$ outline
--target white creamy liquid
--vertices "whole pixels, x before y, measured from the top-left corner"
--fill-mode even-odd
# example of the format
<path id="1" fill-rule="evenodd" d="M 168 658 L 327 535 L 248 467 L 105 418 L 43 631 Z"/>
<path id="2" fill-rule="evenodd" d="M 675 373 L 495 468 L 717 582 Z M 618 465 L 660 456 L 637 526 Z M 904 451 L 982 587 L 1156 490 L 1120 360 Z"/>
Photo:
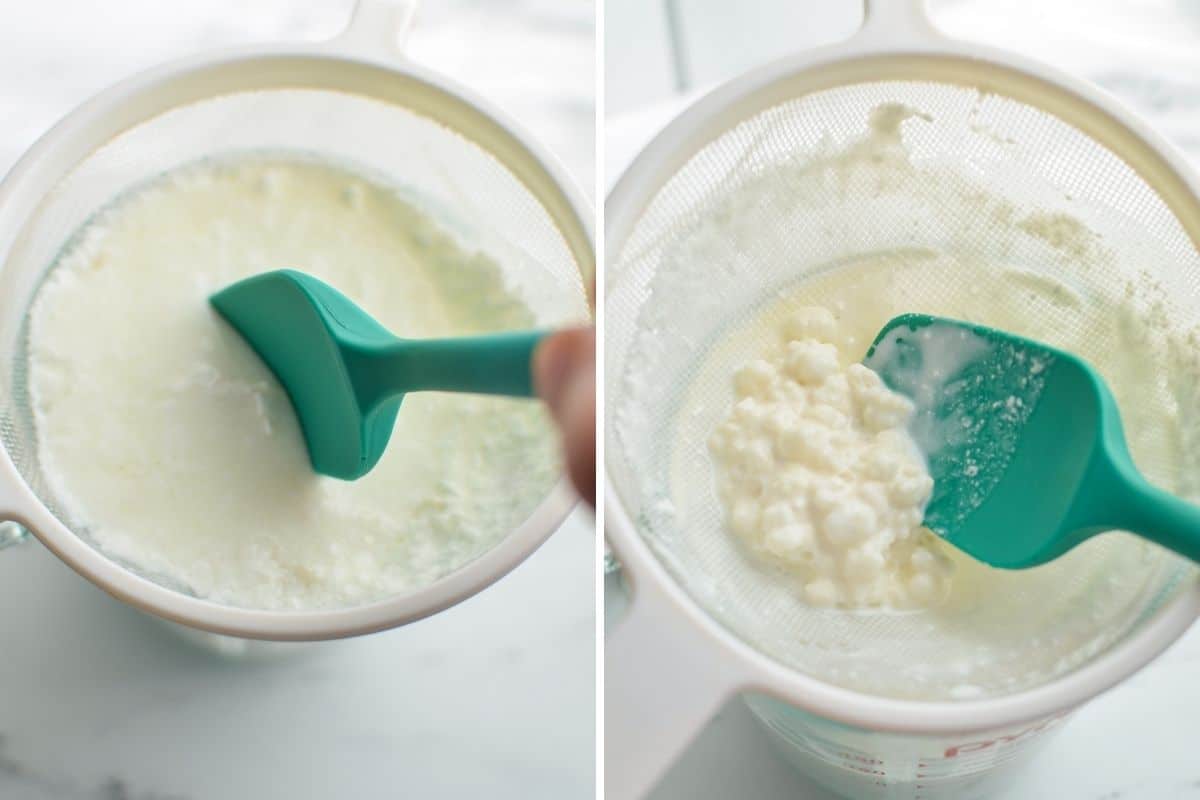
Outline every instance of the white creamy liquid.
<path id="1" fill-rule="evenodd" d="M 341 290 L 399 336 L 428 337 L 532 326 L 533 314 L 507 290 L 499 264 L 461 246 L 398 194 L 344 169 L 293 159 L 263 157 L 184 168 L 124 197 L 89 223 L 63 253 L 37 296 L 30 312 L 29 383 L 41 470 L 61 513 L 108 554 L 164 581 L 224 604 L 271 609 L 300 609 L 354 605 L 424 586 L 489 549 L 529 514 L 550 487 L 557 471 L 554 440 L 541 408 L 534 401 L 432 393 L 411 394 L 404 400 L 388 450 L 371 474 L 349 483 L 314 474 L 287 395 L 247 345 L 208 305 L 209 294 L 250 275 L 286 266 L 308 272 Z"/>

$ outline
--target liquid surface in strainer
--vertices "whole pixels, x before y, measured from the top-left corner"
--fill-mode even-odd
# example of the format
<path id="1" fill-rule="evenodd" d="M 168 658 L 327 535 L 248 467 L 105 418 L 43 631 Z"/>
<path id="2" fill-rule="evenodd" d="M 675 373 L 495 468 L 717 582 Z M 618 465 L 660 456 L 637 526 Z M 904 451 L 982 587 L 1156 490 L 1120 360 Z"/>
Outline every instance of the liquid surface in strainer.
<path id="1" fill-rule="evenodd" d="M 905 698 L 952 699 L 1006 694 L 1045 683 L 1088 662 L 1134 630 L 1188 573 L 1174 556 L 1119 531 L 1098 537 L 1049 565 L 1021 572 L 996 571 L 945 548 L 955 563 L 947 597 L 926 608 L 904 611 L 820 608 L 807 600 L 793 573 L 765 568 L 728 530 L 708 441 L 736 403 L 733 375 L 748 362 L 784 358 L 786 320 L 807 306 L 828 309 L 837 320 L 831 343 L 846 361 L 859 360 L 884 322 L 908 311 L 966 319 L 1047 342 L 1087 358 L 1113 387 L 1137 466 L 1154 481 L 1186 497 L 1195 497 L 1196 450 L 1185 445 L 1200 435 L 1200 350 L 1194 297 L 1174 298 L 1166 288 L 1176 276 L 1146 270 L 1146 259 L 1169 265 L 1176 256 L 1112 205 L 1060 189 L 1044 170 L 1044 150 L 989 126 L 1028 113 L 1005 99 L 936 86 L 879 84 L 792 101 L 749 120 L 708 146 L 662 190 L 627 243 L 608 293 L 610 329 L 627 326 L 629 337 L 610 344 L 610 453 L 631 467 L 632 479 L 617 471 L 618 492 L 636 511 L 638 530 L 683 587 L 730 632 L 783 664 L 820 679 L 869 693 Z M 902 91 L 913 98 L 914 108 L 879 101 Z"/>
<path id="2" fill-rule="evenodd" d="M 727 529 L 727 521 L 710 517 L 715 491 L 673 493 L 674 512 L 685 520 L 702 520 L 686 543 L 687 558 L 718 581 L 716 601 L 742 625 L 749 619 L 760 645 L 795 659 L 802 648 L 805 666 L 837 682 L 897 695 L 969 697 L 1015 688 L 1077 666 L 1121 634 L 1128 611 L 1143 601 L 1168 555 L 1126 533 L 1101 536 L 1046 567 L 1018 572 L 994 570 L 944 545 L 938 553 L 953 562 L 947 596 L 926 608 L 907 612 L 816 609 L 788 571 L 764 568 Z M 723 417 L 715 396 L 730 394 L 730 369 L 747 351 L 774 352 L 785 345 L 777 334 L 790 313 L 815 304 L 835 309 L 838 323 L 829 336 L 848 359 L 860 358 L 880 326 L 903 310 L 949 314 L 945 301 L 952 298 L 954 312 L 1002 329 L 1039 330 L 1040 336 L 1063 339 L 1062 330 L 1040 325 L 1029 309 L 1063 300 L 1053 283 L 1032 289 L 1020 279 L 1020 272 L 996 266 L 952 264 L 940 257 L 904 255 L 849 264 L 785 293 L 784 297 L 729 331 L 701 363 L 682 404 L 670 470 L 673 487 L 715 484 L 712 462 L 703 457 L 706 431 Z M 1132 380 L 1143 368 L 1134 350 L 1115 350 L 1097 363 L 1126 393 L 1138 391 Z M 1106 314 L 1082 317 L 1072 343 L 1085 350 L 1122 311 L 1115 306 Z M 1162 452 L 1171 423 L 1130 433 L 1135 451 Z M 939 275 L 961 274 L 959 287 L 930 301 L 920 291 Z M 895 666 L 909 684 L 896 684 Z M 1058 310 L 1071 315 L 1070 303 Z"/>
<path id="3" fill-rule="evenodd" d="M 248 275 L 284 267 L 306 271 L 337 287 L 401 337 L 446 336 L 533 326 L 535 316 L 507 286 L 500 263 L 460 243 L 402 194 L 351 171 L 299 158 L 247 156 L 183 168 L 123 197 L 98 215 L 68 244 L 36 296 L 29 319 L 29 390 L 42 477 L 64 520 L 115 558 L 167 583 L 226 604 L 275 610 L 351 606 L 424 586 L 485 552 L 528 516 L 556 479 L 556 456 L 552 431 L 538 403 L 480 396 L 416 393 L 405 398 L 388 451 L 370 475 L 351 483 L 315 475 L 286 394 L 246 344 L 209 308 L 208 295 Z"/>

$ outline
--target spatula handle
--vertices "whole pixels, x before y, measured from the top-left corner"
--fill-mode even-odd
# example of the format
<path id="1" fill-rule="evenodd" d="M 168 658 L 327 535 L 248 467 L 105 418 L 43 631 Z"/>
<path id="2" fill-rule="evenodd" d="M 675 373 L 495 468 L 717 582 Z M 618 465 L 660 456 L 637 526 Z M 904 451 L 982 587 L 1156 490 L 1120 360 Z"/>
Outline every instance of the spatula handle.
<path id="1" fill-rule="evenodd" d="M 508 332 L 449 339 L 405 340 L 381 349 L 379 357 L 390 364 L 392 376 L 398 380 L 392 392 L 441 391 L 524 397 L 533 397 L 532 358 L 537 346 L 550 331 L 533 330 Z"/>
<path id="2" fill-rule="evenodd" d="M 1200 564 L 1200 507 L 1181 499 L 1146 480 L 1133 465 L 1132 459 L 1118 458 L 1100 470 L 1104 480 L 1093 480 L 1089 500 L 1079 510 L 1078 525 L 1085 536 L 1108 530 L 1128 530 Z"/>
<path id="3" fill-rule="evenodd" d="M 1179 498 L 1137 476 L 1127 481 L 1124 496 L 1116 498 L 1119 505 L 1111 509 L 1112 525 L 1138 534 L 1196 562 L 1200 563 L 1200 507 Z"/>

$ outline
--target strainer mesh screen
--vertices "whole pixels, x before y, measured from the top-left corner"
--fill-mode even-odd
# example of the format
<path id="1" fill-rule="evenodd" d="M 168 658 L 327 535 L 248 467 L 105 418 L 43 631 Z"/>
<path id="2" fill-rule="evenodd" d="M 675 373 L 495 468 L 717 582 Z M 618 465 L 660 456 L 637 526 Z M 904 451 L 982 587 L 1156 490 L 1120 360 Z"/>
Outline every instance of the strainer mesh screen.
<path id="1" fill-rule="evenodd" d="M 1075 350 L 1098 366 L 1115 388 L 1136 460 L 1152 479 L 1186 496 L 1198 497 L 1196 325 L 1200 324 L 1200 256 L 1161 197 L 1119 157 L 1063 120 L 1009 97 L 933 82 L 880 81 L 822 90 L 759 110 L 705 145 L 662 185 L 609 262 L 606 304 L 607 474 L 643 536 L 688 591 L 731 631 L 788 665 L 833 682 L 899 697 L 965 697 L 1019 690 L 1068 671 L 1111 646 L 1166 600 L 1189 569 L 1171 556 L 1120 533 L 1102 536 L 1053 565 L 1014 576 L 962 563 L 947 605 L 922 613 L 859 613 L 814 610 L 800 602 L 795 579 L 764 570 L 727 534 L 705 440 L 732 406 L 732 372 L 777 345 L 777 322 L 792 308 L 812 304 L 828 306 L 863 350 L 884 320 L 904 311 L 939 313 L 1004 327 Z"/>
<path id="2" fill-rule="evenodd" d="M 87 156 L 53 188 L 24 227 L 1 269 L 0 372 L 0 436 L 20 472 L 46 506 L 68 527 L 71 519 L 56 505 L 39 472 L 26 384 L 24 313 L 48 269 L 81 226 L 114 200 L 169 171 L 198 161 L 254 154 L 293 155 L 345 166 L 392 188 L 424 212 L 468 251 L 482 251 L 503 267 L 506 288 L 529 307 L 538 325 L 554 326 L 588 319 L 584 281 L 593 265 L 578 263 L 561 227 L 579 222 L 558 219 L 501 160 L 475 143 L 471 137 L 421 113 L 365 94 L 317 89 L 289 88 L 235 92 L 176 107 L 130 128 Z"/>

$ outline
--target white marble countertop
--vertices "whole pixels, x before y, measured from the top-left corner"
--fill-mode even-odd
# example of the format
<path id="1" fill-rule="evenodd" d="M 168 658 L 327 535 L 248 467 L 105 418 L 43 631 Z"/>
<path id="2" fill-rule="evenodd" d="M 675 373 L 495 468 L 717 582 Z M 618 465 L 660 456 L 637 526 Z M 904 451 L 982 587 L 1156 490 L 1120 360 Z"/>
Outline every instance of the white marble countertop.
<path id="1" fill-rule="evenodd" d="M 950 33 L 1016 49 L 1089 77 L 1130 103 L 1200 163 L 1200 4 L 1191 0 L 1096 0 L 1088 4 L 1087 19 L 1079 18 L 1079 4 L 1063 0 L 944 0 L 936 4 L 939 23 Z M 1194 628 L 1154 663 L 1120 686 L 1085 706 L 997 800 L 1182 800 L 1200 797 L 1200 760 L 1196 755 L 1200 731 L 1200 627 Z M 723 800 L 734 796 L 751 800 L 834 800 L 833 796 L 805 779 L 774 752 L 773 745 L 740 700 L 728 703 L 666 776 L 651 800 Z M 605 181 L 609 187 L 652 135 L 711 85 L 611 115 L 606 122 Z M 721 17 L 705 22 L 703 12 L 719 8 L 702 0 L 684 0 L 684 27 L 725 24 Z M 749 58 L 725 52 L 713 57 L 724 64 Z M 736 37 L 729 37 L 725 46 L 737 47 Z M 774 4 L 755 0 L 755 8 Z"/>
<path id="2" fill-rule="evenodd" d="M 270 661 L 248 663 L 222 658 L 185 644 L 161 625 L 102 594 L 35 543 L 0 553 L 0 796 L 4 800 L 328 800 L 332 798 L 528 798 L 552 800 L 592 797 L 594 782 L 594 520 L 578 510 L 547 544 L 498 584 L 453 609 L 405 628 L 344 642 L 320 644 Z M 336 33 L 349 11 L 349 0 L 45 0 L 5 3 L 0 32 L 0 173 L 6 170 L 34 138 L 77 103 L 110 83 L 162 60 L 220 46 L 281 38 L 318 38 Z M 593 6 L 588 2 L 439 0 L 427 3 L 410 41 L 410 55 L 456 76 L 501 104 L 557 152 L 590 195 L 593 172 Z"/>

